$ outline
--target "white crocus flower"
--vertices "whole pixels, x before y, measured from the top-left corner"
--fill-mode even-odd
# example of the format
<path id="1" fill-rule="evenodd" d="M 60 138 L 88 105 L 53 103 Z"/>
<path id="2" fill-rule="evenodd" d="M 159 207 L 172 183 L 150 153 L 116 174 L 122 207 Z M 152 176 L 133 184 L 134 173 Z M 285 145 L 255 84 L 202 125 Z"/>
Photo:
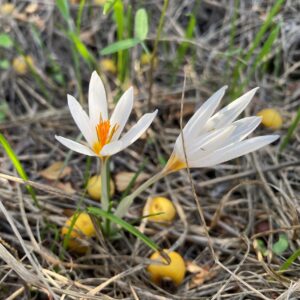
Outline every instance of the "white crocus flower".
<path id="1" fill-rule="evenodd" d="M 89 117 L 86 113 L 76 99 L 72 96 L 68 95 L 68 105 L 72 116 L 76 124 L 87 142 L 87 145 L 82 144 L 60 136 L 55 136 L 56 139 L 65 146 L 74 151 L 83 154 L 91 156 L 108 157 L 124 149 L 136 141 L 148 128 L 157 114 L 157 110 L 152 113 L 148 113 L 142 116 L 138 122 L 126 133 L 120 139 L 120 136 L 127 122 L 133 107 L 133 87 L 129 88 L 121 97 L 116 106 L 110 118 L 108 116 L 107 100 L 105 90 L 102 82 L 95 70 L 92 74 L 89 86 L 88 104 L 89 108 Z"/>
<path id="2" fill-rule="evenodd" d="M 182 131 L 183 139 L 181 133 L 176 141 L 173 152 L 164 170 L 167 174 L 186 167 L 186 160 L 190 168 L 209 167 L 228 161 L 254 151 L 271 143 L 280 137 L 277 135 L 269 135 L 261 136 L 245 139 L 261 123 L 261 117 L 254 116 L 245 118 L 235 121 L 236 119 L 251 101 L 258 87 L 251 90 L 222 109 L 214 114 L 225 92 L 227 86 L 224 86 L 209 98 L 196 112 L 188 122 Z"/>

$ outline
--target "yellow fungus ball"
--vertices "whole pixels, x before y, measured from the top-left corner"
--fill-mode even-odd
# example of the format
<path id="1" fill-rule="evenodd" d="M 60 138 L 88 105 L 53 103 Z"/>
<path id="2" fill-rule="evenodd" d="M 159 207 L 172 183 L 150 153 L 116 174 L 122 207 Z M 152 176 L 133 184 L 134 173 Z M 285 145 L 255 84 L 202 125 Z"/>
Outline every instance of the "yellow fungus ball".
<path id="1" fill-rule="evenodd" d="M 100 62 L 100 67 L 104 72 L 108 72 L 114 74 L 118 73 L 117 72 L 117 67 L 115 62 L 113 61 L 115 60 L 109 59 L 101 59 Z"/>
<path id="2" fill-rule="evenodd" d="M 149 65 L 151 63 L 152 55 L 154 54 L 150 53 L 143 53 L 140 58 L 140 63 L 142 66 Z M 157 59 L 155 56 L 154 61 L 154 65 L 156 68 L 157 63 Z"/>
<path id="3" fill-rule="evenodd" d="M 32 67 L 34 66 L 34 62 L 32 57 L 28 55 L 29 56 L 19 56 L 13 59 L 12 66 L 15 72 L 19 75 L 24 75 L 27 73 L 30 66 Z"/>
<path id="4" fill-rule="evenodd" d="M 97 175 L 93 175 L 88 181 L 87 186 L 87 191 L 90 197 L 95 200 L 101 200 L 101 176 Z M 110 196 L 113 196 L 115 191 L 114 183 L 111 179 L 110 181 Z"/>
<path id="5" fill-rule="evenodd" d="M 177 286 L 181 284 L 185 276 L 186 270 L 185 262 L 180 254 L 176 252 L 169 252 L 165 248 L 163 251 L 169 255 L 171 261 L 169 265 L 163 264 L 150 264 L 147 268 L 148 273 L 149 271 L 151 281 L 157 284 L 161 283 L 161 281 L 166 280 L 170 280 Z M 160 253 L 157 251 L 152 254 L 150 258 L 152 260 L 157 260 L 164 263 L 168 263 L 165 259 L 161 257 Z"/>
<path id="6" fill-rule="evenodd" d="M 260 111 L 257 115 L 262 117 L 262 124 L 267 127 L 275 130 L 281 128 L 283 121 L 281 116 L 279 112 L 274 109 L 270 108 L 268 109 L 264 109 Z"/>
<path id="7" fill-rule="evenodd" d="M 5 3 L 1 5 L 0 8 L 0 14 L 4 15 L 8 15 L 12 14 L 15 8 L 15 5 L 12 3 Z"/>
<path id="8" fill-rule="evenodd" d="M 151 198 L 149 205 L 149 209 L 148 211 L 149 215 L 153 214 L 162 213 L 158 215 L 149 216 L 148 219 L 152 221 L 159 222 L 170 222 L 175 218 L 176 214 L 176 210 L 172 202 L 168 199 L 164 197 L 156 197 L 152 199 Z"/>
<path id="9" fill-rule="evenodd" d="M 84 253 L 87 251 L 87 247 L 81 242 L 83 237 L 91 238 L 91 237 L 95 236 L 96 232 L 92 221 L 90 217 L 87 213 L 80 213 L 77 218 L 71 232 L 70 233 L 70 238 L 68 242 L 68 248 L 78 253 Z M 61 231 L 61 235 L 64 237 L 68 232 L 70 227 L 71 226 L 74 215 L 72 215 L 65 223 Z"/>

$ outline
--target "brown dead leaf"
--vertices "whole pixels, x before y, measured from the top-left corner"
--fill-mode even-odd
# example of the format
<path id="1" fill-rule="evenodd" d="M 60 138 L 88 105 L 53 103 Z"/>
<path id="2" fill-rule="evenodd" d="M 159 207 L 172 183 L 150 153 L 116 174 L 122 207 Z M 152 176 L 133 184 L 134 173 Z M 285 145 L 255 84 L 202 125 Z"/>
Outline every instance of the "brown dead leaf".
<path id="1" fill-rule="evenodd" d="M 118 190 L 118 191 L 122 192 L 125 191 L 132 179 L 135 174 L 134 172 L 119 172 L 115 177 L 115 183 Z M 149 175 L 145 173 L 141 173 L 137 178 L 135 184 L 139 184 L 140 183 L 149 177 Z"/>
<path id="2" fill-rule="evenodd" d="M 201 267 L 193 262 L 189 261 L 186 263 L 187 269 L 187 271 L 194 274 L 190 282 L 190 288 L 193 288 L 201 285 L 205 282 L 211 279 L 216 276 L 217 272 L 211 268 L 210 268 L 206 266 Z"/>
<path id="3" fill-rule="evenodd" d="M 66 193 L 71 195 L 76 193 L 76 191 L 72 186 L 70 182 L 62 183 L 64 182 L 57 182 L 54 186 L 59 189 L 63 190 Z"/>
<path id="4" fill-rule="evenodd" d="M 186 103 L 183 108 L 183 109 L 182 113 L 183 117 L 189 116 L 193 114 L 194 114 L 195 110 L 195 106 L 194 103 Z M 180 118 L 181 116 L 181 111 L 176 111 L 173 116 L 176 118 Z"/>
<path id="5" fill-rule="evenodd" d="M 33 14 L 33 13 L 37 12 L 39 6 L 38 3 L 32 3 L 28 5 L 27 5 L 25 9 L 25 12 L 29 14 Z"/>
<path id="6" fill-rule="evenodd" d="M 71 171 L 72 171 L 71 167 L 68 166 L 64 167 L 64 162 L 60 162 L 60 161 L 54 163 L 47 168 L 38 173 L 40 174 L 39 175 L 49 180 L 57 180 L 65 177 L 69 175 L 70 175 Z"/>
<path id="7" fill-rule="evenodd" d="M 85 31 L 80 33 L 80 37 L 81 41 L 90 46 L 94 46 L 95 44 L 94 34 L 96 34 L 93 31 L 89 30 Z"/>

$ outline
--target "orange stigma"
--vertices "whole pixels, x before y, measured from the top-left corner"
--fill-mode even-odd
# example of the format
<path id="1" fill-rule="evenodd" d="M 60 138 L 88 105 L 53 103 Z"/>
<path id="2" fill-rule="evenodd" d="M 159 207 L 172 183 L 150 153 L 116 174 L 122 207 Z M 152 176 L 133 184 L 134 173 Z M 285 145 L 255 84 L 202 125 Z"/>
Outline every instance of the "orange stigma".
<path id="1" fill-rule="evenodd" d="M 101 116 L 100 118 L 100 122 L 97 124 L 96 129 L 98 141 L 95 142 L 93 146 L 93 149 L 95 153 L 99 154 L 103 147 L 110 142 L 113 136 L 117 130 L 119 126 L 116 124 L 111 128 L 110 120 L 103 120 Z"/>

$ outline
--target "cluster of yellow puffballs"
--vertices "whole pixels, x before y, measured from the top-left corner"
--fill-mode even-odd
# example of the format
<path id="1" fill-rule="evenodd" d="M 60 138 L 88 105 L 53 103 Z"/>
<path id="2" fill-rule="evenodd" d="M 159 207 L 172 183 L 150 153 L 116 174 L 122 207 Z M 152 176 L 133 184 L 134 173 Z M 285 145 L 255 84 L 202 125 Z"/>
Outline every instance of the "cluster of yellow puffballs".
<path id="1" fill-rule="evenodd" d="M 159 262 L 151 264 L 147 268 L 151 281 L 158 284 L 163 280 L 170 280 L 175 285 L 180 285 L 185 276 L 186 268 L 184 260 L 180 254 L 174 251 L 169 251 L 166 249 L 162 251 L 167 253 L 170 259 L 170 263 L 168 265 L 165 259 L 161 257 L 159 252 L 154 252 L 149 259 L 151 259 Z M 71 216 L 64 225 L 61 232 L 62 236 L 66 236 L 69 232 L 68 248 L 74 252 L 82 255 L 88 251 L 88 246 L 84 244 L 84 238 L 90 238 L 95 237 L 96 231 L 92 220 L 88 214 L 83 211 L 76 216 Z M 170 224 L 174 219 L 176 215 L 176 210 L 172 202 L 168 199 L 164 197 L 154 197 L 148 202 L 147 209 L 148 220 L 165 224 Z M 96 175 L 90 178 L 87 185 L 87 192 L 92 199 L 97 200 L 101 200 L 101 177 Z M 114 183 L 111 179 L 110 184 L 110 195 L 113 196 L 115 189 Z M 73 228 L 69 234 L 70 227 Z M 74 218 L 76 219 L 74 223 Z"/>

